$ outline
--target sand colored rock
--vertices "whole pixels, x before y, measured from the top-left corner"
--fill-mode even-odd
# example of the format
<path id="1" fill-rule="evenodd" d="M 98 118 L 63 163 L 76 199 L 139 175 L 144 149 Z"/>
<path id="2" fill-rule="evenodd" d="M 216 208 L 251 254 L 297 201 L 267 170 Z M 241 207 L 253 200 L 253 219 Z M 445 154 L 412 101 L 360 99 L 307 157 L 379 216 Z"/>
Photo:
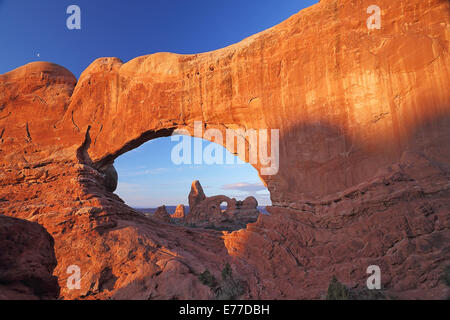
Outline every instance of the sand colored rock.
<path id="1" fill-rule="evenodd" d="M 161 53 L 137 58 L 124 64 L 118 58 L 102 58 L 95 61 L 85 70 L 78 81 L 63 67 L 44 62 L 31 63 L 0 76 L 0 214 L 40 223 L 53 238 L 57 265 L 53 273 L 58 277 L 61 299 L 129 298 L 156 299 L 211 298 L 211 291 L 200 283 L 197 276 L 206 269 L 219 276 L 224 264 L 229 262 L 249 286 L 242 298 L 320 298 L 324 294 L 333 275 L 349 287 L 365 286 L 367 265 L 375 264 L 381 266 L 384 290 L 398 298 L 447 298 L 449 289 L 439 278 L 450 257 L 448 249 L 450 200 L 450 86 L 448 32 L 450 3 L 445 0 L 377 1 L 383 12 L 381 30 L 368 30 L 366 9 L 372 1 L 323 0 L 274 27 L 221 50 L 195 55 Z M 113 192 L 115 181 L 111 168 L 115 158 L 151 139 L 170 135 L 175 129 L 185 129 L 193 134 L 193 121 L 202 121 L 205 128 L 280 129 L 280 170 L 275 176 L 260 175 L 270 192 L 273 205 L 268 216 L 260 215 L 258 221 L 237 232 L 225 233 L 208 230 L 191 230 L 149 219 L 127 206 Z M 81 290 L 69 290 L 65 285 L 67 266 L 78 264 L 84 274 Z M 189 204 L 205 199 L 198 187 Z M 261 171 L 262 163 L 253 166 Z"/>

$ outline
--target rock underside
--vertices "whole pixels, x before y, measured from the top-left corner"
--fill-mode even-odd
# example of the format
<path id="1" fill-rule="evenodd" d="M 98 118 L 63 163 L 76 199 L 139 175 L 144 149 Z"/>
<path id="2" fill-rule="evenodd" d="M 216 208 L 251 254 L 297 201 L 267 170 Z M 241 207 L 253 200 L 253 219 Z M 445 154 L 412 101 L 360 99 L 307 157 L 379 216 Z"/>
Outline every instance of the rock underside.
<path id="1" fill-rule="evenodd" d="M 382 29 L 368 30 L 366 10 L 372 1 L 323 0 L 277 26 L 221 50 L 197 55 L 156 54 L 137 58 L 124 64 L 117 58 L 99 58 L 85 70 L 78 81 L 69 71 L 52 63 L 34 62 L 0 76 L 0 216 L 0 298 L 66 299 L 214 299 L 214 292 L 200 280 L 206 270 L 217 279 L 228 264 L 242 285 L 241 299 L 315 299 L 324 298 L 333 276 L 350 289 L 365 288 L 368 265 L 380 266 L 384 297 L 393 298 L 447 299 L 450 290 L 441 276 L 450 263 L 450 123 L 449 4 L 447 0 L 376 1 L 382 9 Z M 254 164 L 271 195 L 270 215 L 260 215 L 257 221 L 236 232 L 186 228 L 153 220 L 127 206 L 114 192 L 118 176 L 113 167 L 114 159 L 152 139 L 171 135 L 177 128 L 193 133 L 194 121 L 202 121 L 206 129 L 279 129 L 280 167 L 276 176 L 264 175 L 262 163 Z M 82 277 L 80 290 L 67 287 L 68 266 L 79 265 Z M 208 200 L 200 188 L 194 188 L 189 204 L 193 208 Z M 52 272 L 59 282 L 55 288 Z"/>

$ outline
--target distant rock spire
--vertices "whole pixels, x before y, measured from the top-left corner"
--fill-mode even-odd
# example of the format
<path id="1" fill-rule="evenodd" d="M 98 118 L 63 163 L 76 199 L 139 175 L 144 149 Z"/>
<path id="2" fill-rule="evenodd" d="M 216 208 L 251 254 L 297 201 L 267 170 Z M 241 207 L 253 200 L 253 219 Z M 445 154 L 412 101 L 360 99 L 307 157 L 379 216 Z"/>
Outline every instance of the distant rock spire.
<path id="1" fill-rule="evenodd" d="M 203 189 L 199 181 L 195 180 L 192 184 L 191 189 L 189 196 L 189 208 L 191 212 L 201 201 L 202 201 L 206 199 Z"/>
<path id="2" fill-rule="evenodd" d="M 157 209 L 153 215 L 153 219 L 154 218 L 167 223 L 171 222 L 171 218 L 169 214 L 166 209 L 165 205 L 162 206 L 157 208 Z"/>
<path id="3" fill-rule="evenodd" d="M 184 219 L 185 217 L 185 206 L 182 204 L 181 204 L 177 206 L 175 212 L 172 217 L 173 218 L 180 219 Z"/>

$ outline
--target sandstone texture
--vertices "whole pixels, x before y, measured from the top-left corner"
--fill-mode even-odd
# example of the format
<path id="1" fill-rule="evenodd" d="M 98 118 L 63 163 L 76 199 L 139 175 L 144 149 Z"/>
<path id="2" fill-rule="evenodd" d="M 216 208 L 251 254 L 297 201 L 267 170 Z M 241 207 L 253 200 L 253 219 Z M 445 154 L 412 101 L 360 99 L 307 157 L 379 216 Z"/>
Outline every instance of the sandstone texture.
<path id="1" fill-rule="evenodd" d="M 227 262 L 246 287 L 241 299 L 321 299 L 334 275 L 345 286 L 358 289 L 366 285 L 368 265 L 380 265 L 384 294 L 392 298 L 441 299 L 449 297 L 449 289 L 440 276 L 450 262 L 450 70 L 449 47 L 450 3 L 446 0 L 376 1 L 382 12 L 381 29 L 367 30 L 367 8 L 374 3 L 368 0 L 323 0 L 274 27 L 226 48 L 211 52 L 192 55 L 161 53 L 140 57 L 125 63 L 116 58 L 97 58 L 77 80 L 67 69 L 48 62 L 31 63 L 0 76 L 0 214 L 39 223 L 53 238 L 57 264 L 52 274 L 58 278 L 61 299 L 213 299 L 212 291 L 198 279 L 206 269 L 218 278 Z M 260 215 L 257 221 L 238 231 L 232 232 L 188 228 L 150 219 L 130 208 L 114 192 L 119 178 L 112 167 L 116 158 L 149 140 L 170 135 L 179 128 L 193 133 L 194 121 L 202 121 L 205 129 L 280 129 L 280 168 L 275 176 L 260 175 L 271 195 L 270 215 Z M 17 222 L 18 237 L 27 237 L 8 250 L 33 251 L 32 261 L 9 260 L 16 270 L 0 269 L 13 273 L 34 264 L 39 285 L 28 286 L 30 274 L 0 276 L 2 299 L 17 297 L 18 292 L 38 298 L 53 296 L 47 272 L 52 272 L 51 246 L 46 234 Z M 67 267 L 78 264 L 82 272 L 81 290 L 67 288 Z M 193 207 L 207 199 L 200 187 L 196 185 L 188 203 Z M 35 243 L 46 243 L 40 250 L 32 250 Z M 1 216 L 1 228 L 11 221 Z M 263 163 L 253 165 L 261 173 Z"/>
<path id="2" fill-rule="evenodd" d="M 59 288 L 57 278 L 52 275 L 54 269 L 57 263 L 55 256 L 53 238 L 48 234 L 44 228 L 36 223 L 26 221 L 12 217 L 0 216 L 0 300 L 8 299 L 21 300 L 52 299 L 58 298 L 59 292 Z"/>

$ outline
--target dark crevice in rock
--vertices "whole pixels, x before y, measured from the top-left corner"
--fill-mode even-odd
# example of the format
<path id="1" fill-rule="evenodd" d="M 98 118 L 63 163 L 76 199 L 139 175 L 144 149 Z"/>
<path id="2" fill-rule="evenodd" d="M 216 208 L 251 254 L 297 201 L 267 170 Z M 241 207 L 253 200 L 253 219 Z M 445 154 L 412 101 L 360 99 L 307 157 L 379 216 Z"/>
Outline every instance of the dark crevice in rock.
<path id="1" fill-rule="evenodd" d="M 32 139 L 29 128 L 29 124 L 27 121 L 26 125 L 26 129 L 27 139 L 26 139 L 28 143 L 31 143 L 32 141 Z"/>
<path id="2" fill-rule="evenodd" d="M 74 112 L 72 109 L 71 118 L 72 124 L 74 125 L 78 132 L 80 132 L 80 130 L 77 124 L 75 123 L 74 118 Z"/>
<path id="3" fill-rule="evenodd" d="M 103 124 L 102 124 L 99 130 L 99 131 L 96 136 L 94 140 L 94 147 L 97 141 L 98 136 L 99 136 L 102 131 L 103 127 Z"/>
<path id="4" fill-rule="evenodd" d="M 90 164 L 93 162 L 90 158 L 87 150 L 89 149 L 91 142 L 90 133 L 91 126 L 89 125 L 86 131 L 85 138 L 81 146 L 78 148 L 77 153 L 77 158 L 80 163 L 86 164 Z"/>

